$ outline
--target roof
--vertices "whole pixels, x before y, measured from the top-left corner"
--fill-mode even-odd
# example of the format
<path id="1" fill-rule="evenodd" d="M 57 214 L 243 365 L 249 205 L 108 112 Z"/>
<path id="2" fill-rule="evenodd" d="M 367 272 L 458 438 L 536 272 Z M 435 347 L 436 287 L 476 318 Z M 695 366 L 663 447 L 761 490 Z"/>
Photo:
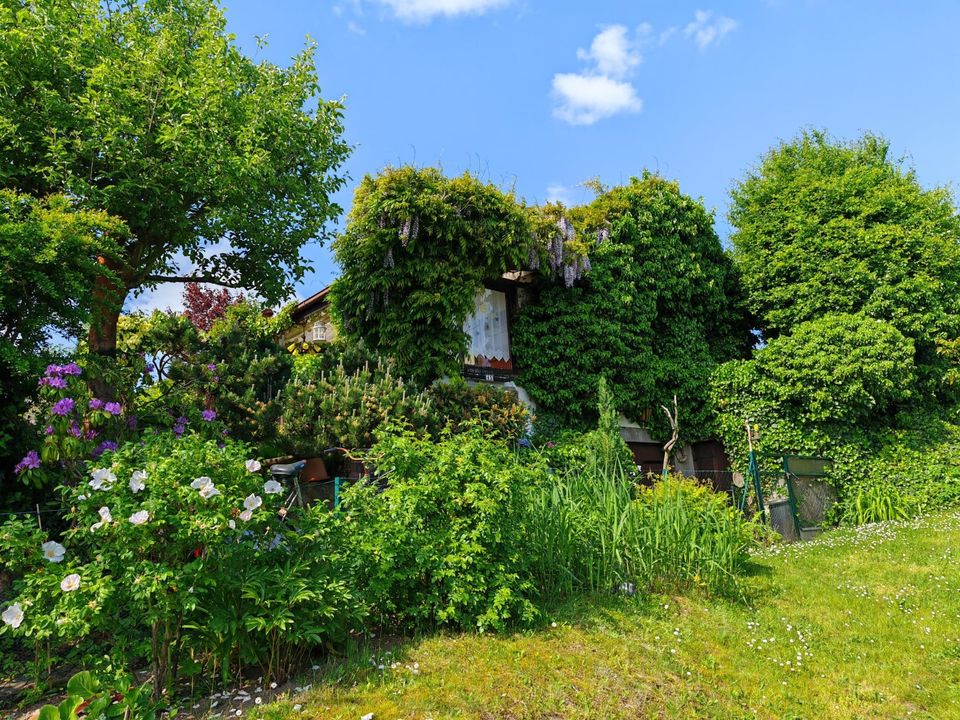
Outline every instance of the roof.
<path id="1" fill-rule="evenodd" d="M 310 296 L 297 304 L 292 313 L 292 317 L 295 322 L 301 320 L 327 303 L 327 297 L 332 286 L 328 285 L 316 293 Z"/>

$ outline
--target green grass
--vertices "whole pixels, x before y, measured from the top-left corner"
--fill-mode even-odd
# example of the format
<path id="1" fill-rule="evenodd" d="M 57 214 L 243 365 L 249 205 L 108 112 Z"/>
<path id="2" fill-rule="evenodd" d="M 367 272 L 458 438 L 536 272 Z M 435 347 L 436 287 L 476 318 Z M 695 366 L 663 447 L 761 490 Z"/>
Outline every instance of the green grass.
<path id="1" fill-rule="evenodd" d="M 691 596 L 585 601 L 560 608 L 539 630 L 506 636 L 439 635 L 394 645 L 391 656 L 372 646 L 376 668 L 370 657 L 326 665 L 304 680 L 312 689 L 259 709 L 257 717 L 269 720 L 340 718 L 355 720 L 370 712 L 378 720 L 402 718 L 759 718 L 960 718 L 960 512 L 830 533 L 812 544 L 781 546 L 756 558 L 743 602 Z"/>

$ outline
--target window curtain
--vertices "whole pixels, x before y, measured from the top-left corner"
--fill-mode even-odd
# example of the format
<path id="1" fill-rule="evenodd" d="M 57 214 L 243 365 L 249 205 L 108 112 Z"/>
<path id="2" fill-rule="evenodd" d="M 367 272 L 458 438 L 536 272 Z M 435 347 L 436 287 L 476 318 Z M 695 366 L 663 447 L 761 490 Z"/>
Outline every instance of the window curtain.
<path id="1" fill-rule="evenodd" d="M 474 365 L 488 365 L 493 360 L 508 362 L 510 358 L 507 305 L 505 292 L 486 289 L 476 295 L 474 314 L 467 318 L 464 325 L 464 332 L 470 336 L 470 344 L 466 363 Z"/>

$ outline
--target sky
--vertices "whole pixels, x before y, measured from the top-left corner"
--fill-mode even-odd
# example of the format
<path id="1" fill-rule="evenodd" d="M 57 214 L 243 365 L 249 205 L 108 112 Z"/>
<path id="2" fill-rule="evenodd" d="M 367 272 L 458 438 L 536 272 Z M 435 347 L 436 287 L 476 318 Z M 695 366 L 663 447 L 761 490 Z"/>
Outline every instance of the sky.
<path id="1" fill-rule="evenodd" d="M 820 128 L 848 140 L 868 130 L 888 137 L 897 156 L 906 157 L 925 186 L 954 186 L 960 178 L 960 42 L 960 3 L 956 0 L 885 1 L 827 0 L 704 0 L 700 2 L 496 0 L 224 0 L 229 30 L 246 54 L 284 65 L 312 39 L 323 98 L 344 100 L 346 140 L 355 147 L 345 167 L 350 180 L 337 199 L 346 212 L 359 179 L 390 165 L 440 166 L 450 176 L 468 171 L 534 203 L 558 199 L 574 205 L 593 196 L 581 183 L 595 177 L 607 185 L 620 184 L 648 169 L 679 181 L 681 189 L 715 211 L 720 239 L 730 236 L 726 216 L 730 188 L 773 146 L 807 128 Z M 331 251 L 314 243 L 302 250 L 315 268 L 296 289 L 302 299 L 323 287 L 338 275 Z M 181 286 L 167 286 L 137 298 L 134 307 L 178 307 Z"/>

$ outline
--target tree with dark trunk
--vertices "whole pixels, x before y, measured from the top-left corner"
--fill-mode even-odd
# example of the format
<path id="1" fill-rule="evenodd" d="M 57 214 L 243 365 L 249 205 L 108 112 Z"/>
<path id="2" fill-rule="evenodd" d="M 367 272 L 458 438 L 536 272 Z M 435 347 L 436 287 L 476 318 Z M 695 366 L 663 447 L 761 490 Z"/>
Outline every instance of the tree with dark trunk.
<path id="1" fill-rule="evenodd" d="M 346 182 L 339 170 L 350 149 L 342 140 L 342 106 L 320 98 L 311 44 L 286 67 L 255 61 L 242 54 L 226 30 L 223 10 L 213 0 L 45 0 L 0 0 L 0 186 L 40 198 L 59 191 L 82 209 L 103 212 L 119 220 L 126 229 L 119 256 L 103 259 L 105 274 L 94 283 L 89 350 L 102 355 L 115 354 L 117 318 L 126 297 L 164 282 L 200 282 L 251 290 L 269 300 L 280 300 L 309 267 L 299 252 L 307 241 L 329 239 L 328 222 L 341 212 L 329 197 Z"/>

